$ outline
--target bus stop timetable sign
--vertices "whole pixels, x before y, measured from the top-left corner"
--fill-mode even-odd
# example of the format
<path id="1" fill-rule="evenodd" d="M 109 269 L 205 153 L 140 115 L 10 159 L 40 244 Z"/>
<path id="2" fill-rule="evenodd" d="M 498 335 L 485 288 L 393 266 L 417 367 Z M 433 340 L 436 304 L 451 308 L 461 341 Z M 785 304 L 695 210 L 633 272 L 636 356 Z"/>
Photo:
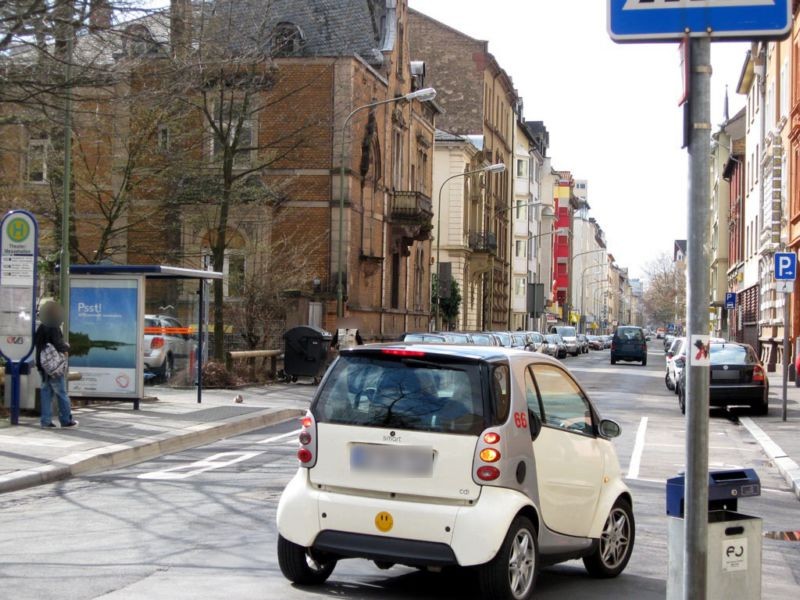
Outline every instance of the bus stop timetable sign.
<path id="1" fill-rule="evenodd" d="M 24 359 L 30 354 L 33 343 L 36 279 L 36 259 L 38 251 L 38 226 L 33 216 L 25 211 L 11 211 L 0 222 L 0 352 L 10 362 L 18 362 Z"/>
<path id="2" fill-rule="evenodd" d="M 685 35 L 696 36 L 711 35 L 712 39 L 738 39 L 777 38 L 788 33 L 792 25 L 791 0 L 608 0 L 608 27 L 611 38 L 618 42 L 639 42 L 680 41 Z"/>

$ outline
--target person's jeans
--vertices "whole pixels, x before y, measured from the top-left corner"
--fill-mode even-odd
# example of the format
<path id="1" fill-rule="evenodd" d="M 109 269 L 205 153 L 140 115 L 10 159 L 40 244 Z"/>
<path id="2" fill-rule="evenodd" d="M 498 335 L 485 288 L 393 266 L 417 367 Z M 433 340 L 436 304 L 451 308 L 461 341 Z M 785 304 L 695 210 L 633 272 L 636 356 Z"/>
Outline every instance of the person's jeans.
<path id="1" fill-rule="evenodd" d="M 65 376 L 57 377 L 52 377 L 43 373 L 41 387 L 41 417 L 40 422 L 42 426 L 46 426 L 50 424 L 52 420 L 52 399 L 54 394 L 57 399 L 58 405 L 59 420 L 62 426 L 67 425 L 72 422 L 71 405 L 66 390 Z"/>

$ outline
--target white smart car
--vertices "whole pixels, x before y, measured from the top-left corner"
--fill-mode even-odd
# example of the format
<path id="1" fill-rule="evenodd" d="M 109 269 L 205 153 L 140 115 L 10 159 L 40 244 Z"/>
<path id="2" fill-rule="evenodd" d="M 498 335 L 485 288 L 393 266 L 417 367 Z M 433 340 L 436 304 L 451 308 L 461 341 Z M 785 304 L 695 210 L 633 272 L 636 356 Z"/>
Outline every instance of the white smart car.
<path id="1" fill-rule="evenodd" d="M 483 598 L 523 599 L 531 597 L 539 566 L 581 557 L 591 576 L 612 578 L 624 570 L 633 551 L 635 530 L 631 493 L 623 481 L 611 439 L 621 432 L 616 422 L 601 419 L 585 392 L 560 362 L 539 354 L 499 347 L 399 344 L 362 346 L 342 353 L 326 375 L 303 422 L 298 453 L 300 468 L 283 493 L 277 510 L 279 564 L 284 576 L 298 584 L 320 584 L 328 578 L 340 558 L 365 558 L 384 568 L 397 564 L 436 569 L 446 566 L 477 567 Z"/>

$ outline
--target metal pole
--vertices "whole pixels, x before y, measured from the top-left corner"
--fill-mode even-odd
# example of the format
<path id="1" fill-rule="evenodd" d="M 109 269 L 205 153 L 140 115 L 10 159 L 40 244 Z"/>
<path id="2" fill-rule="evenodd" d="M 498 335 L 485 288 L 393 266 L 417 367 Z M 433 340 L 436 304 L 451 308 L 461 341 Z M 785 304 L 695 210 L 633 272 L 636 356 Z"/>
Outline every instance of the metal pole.
<path id="1" fill-rule="evenodd" d="M 687 334 L 690 341 L 692 335 L 709 335 L 709 247 L 705 242 L 708 236 L 710 217 L 708 197 L 709 192 L 710 104 L 710 36 L 691 38 L 690 140 L 689 149 L 688 245 Z M 707 595 L 708 511 L 708 455 L 709 367 L 695 366 L 691 351 L 688 357 L 687 382 L 687 429 L 685 531 L 683 596 L 685 600 L 705 600 Z"/>
<path id="2" fill-rule="evenodd" d="M 71 177 L 71 137 L 72 133 L 71 116 L 72 106 L 71 85 L 71 67 L 73 51 L 73 30 L 70 24 L 67 39 L 67 55 L 65 69 L 65 104 L 64 127 L 64 163 L 61 238 L 60 285 L 60 297 L 64 313 L 64 329 L 63 333 L 65 341 L 69 342 L 70 293 L 69 282 L 70 260 L 70 229 Z"/>
<path id="3" fill-rule="evenodd" d="M 205 330 L 204 328 L 205 308 L 204 304 L 205 300 L 205 289 L 206 279 L 200 279 L 198 293 L 199 297 L 198 300 L 198 348 L 196 360 L 197 364 L 197 402 L 199 405 L 202 401 L 202 376 L 204 341 Z"/>
<path id="4" fill-rule="evenodd" d="M 10 368 L 11 401 L 10 406 L 10 425 L 19 425 L 20 405 L 21 369 L 21 362 L 17 360 L 9 362 Z"/>
<path id="5" fill-rule="evenodd" d="M 782 389 L 782 421 L 787 422 L 787 410 L 788 400 L 787 402 L 788 386 L 789 354 L 789 330 L 788 326 L 789 310 L 791 299 L 791 293 L 785 293 L 784 310 L 784 325 L 783 348 L 783 366 Z"/>

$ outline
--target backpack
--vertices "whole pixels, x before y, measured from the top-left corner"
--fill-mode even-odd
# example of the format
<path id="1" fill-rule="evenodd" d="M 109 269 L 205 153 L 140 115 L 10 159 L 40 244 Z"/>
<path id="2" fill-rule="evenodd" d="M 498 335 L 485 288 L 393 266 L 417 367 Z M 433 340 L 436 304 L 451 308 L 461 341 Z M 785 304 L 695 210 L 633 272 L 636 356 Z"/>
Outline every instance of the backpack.
<path id="1" fill-rule="evenodd" d="M 47 343 L 40 353 L 40 363 L 42 368 L 47 375 L 51 377 L 61 377 L 66 373 L 67 367 L 67 358 L 55 348 L 51 343 Z"/>

